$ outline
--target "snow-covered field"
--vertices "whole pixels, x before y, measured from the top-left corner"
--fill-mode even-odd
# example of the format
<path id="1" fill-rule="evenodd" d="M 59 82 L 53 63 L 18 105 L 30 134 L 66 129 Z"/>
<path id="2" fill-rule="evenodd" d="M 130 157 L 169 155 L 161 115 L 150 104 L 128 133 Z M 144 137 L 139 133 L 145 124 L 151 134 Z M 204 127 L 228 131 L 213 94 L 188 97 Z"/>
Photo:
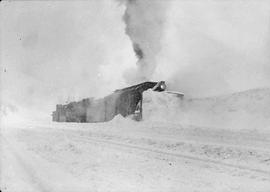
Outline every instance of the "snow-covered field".
<path id="1" fill-rule="evenodd" d="M 91 124 L 67 123 L 30 123 L 7 125 L 3 126 L 1 130 L 1 190 L 13 192 L 50 191 L 60 192 L 73 191 L 79 192 L 106 191 L 213 191 L 236 191 L 248 192 L 261 191 L 266 192 L 270 191 L 270 131 L 269 126 L 270 102 L 270 90 L 262 89 L 214 98 L 194 99 L 182 99 L 160 93 L 147 92 L 144 97 L 144 121 L 137 122 L 117 116 L 111 122 Z"/>

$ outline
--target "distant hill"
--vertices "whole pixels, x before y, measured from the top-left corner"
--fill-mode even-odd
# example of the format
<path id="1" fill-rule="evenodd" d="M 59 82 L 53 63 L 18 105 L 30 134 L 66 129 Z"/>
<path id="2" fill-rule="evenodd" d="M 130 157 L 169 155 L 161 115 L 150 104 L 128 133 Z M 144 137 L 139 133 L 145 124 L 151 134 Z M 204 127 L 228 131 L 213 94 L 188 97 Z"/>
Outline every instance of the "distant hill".
<path id="1" fill-rule="evenodd" d="M 203 98 L 185 98 L 181 99 L 173 95 L 162 93 L 154 93 L 149 91 L 144 94 L 144 120 L 165 121 L 176 122 L 178 123 L 213 127 L 217 128 L 236 129 L 270 129 L 270 88 L 263 88 L 261 89 L 254 89 L 235 93 L 227 95 Z"/>

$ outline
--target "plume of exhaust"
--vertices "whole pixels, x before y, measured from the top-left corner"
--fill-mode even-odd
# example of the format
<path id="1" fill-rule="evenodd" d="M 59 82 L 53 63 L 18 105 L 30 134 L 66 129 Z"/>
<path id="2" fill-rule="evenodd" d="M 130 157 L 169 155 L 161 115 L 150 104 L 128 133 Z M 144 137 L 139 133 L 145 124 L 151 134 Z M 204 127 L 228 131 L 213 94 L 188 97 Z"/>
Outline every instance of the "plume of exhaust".
<path id="1" fill-rule="evenodd" d="M 193 1 L 155 0 L 151 1 L 141 0 L 125 0 L 126 10 L 124 16 L 124 21 L 126 25 L 126 33 L 132 42 L 134 51 L 138 59 L 136 69 L 131 69 L 124 74 L 126 80 L 130 83 L 146 80 L 165 80 L 169 90 L 176 90 L 195 97 L 225 94 L 237 91 L 260 87 L 269 86 L 269 33 L 270 3 L 265 1 L 261 2 L 253 2 L 242 3 L 242 1 Z"/>
<path id="2" fill-rule="evenodd" d="M 127 70 L 124 76 L 128 83 L 136 83 L 141 81 L 150 80 L 155 70 L 156 66 L 156 56 L 160 52 L 161 48 L 161 40 L 165 22 L 167 6 L 169 5 L 164 1 L 158 0 L 154 1 L 136 0 L 125 0 L 121 2 L 126 4 L 126 9 L 124 14 L 123 19 L 126 25 L 126 33 L 129 37 L 132 42 L 133 49 L 137 57 L 137 68 Z"/>

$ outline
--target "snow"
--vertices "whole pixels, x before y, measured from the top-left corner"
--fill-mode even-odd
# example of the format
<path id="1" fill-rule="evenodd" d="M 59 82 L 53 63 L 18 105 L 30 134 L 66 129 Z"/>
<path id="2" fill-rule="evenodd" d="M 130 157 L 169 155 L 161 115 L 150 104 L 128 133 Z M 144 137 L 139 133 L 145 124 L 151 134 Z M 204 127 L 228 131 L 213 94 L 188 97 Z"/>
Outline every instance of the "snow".
<path id="1" fill-rule="evenodd" d="M 174 95 L 163 93 L 158 93 L 150 91 L 144 93 L 144 114 L 147 118 L 147 120 L 168 122 L 177 122 L 183 124 L 211 127 L 218 128 L 223 128 L 233 130 L 255 130 L 262 131 L 260 130 L 270 131 L 270 88 L 265 88 L 263 89 L 255 89 L 236 93 L 229 95 L 205 98 L 181 98 Z"/>
<path id="2" fill-rule="evenodd" d="M 1 175 L 0 186 L 2 191 L 12 192 L 53 191 L 57 192 L 76 191 L 80 192 L 93 191 L 182 191 L 219 191 L 252 192 L 257 191 L 268 192 L 270 188 L 270 163 L 269 96 L 270 91 L 266 89 L 259 89 L 220 97 L 191 99 L 192 98 L 178 98 L 171 94 L 148 92 L 144 94 L 143 114 L 145 118 L 140 123 L 117 115 L 112 121 L 105 123 L 50 123 L 27 121 L 15 123 L 2 123 L 1 132 Z"/>

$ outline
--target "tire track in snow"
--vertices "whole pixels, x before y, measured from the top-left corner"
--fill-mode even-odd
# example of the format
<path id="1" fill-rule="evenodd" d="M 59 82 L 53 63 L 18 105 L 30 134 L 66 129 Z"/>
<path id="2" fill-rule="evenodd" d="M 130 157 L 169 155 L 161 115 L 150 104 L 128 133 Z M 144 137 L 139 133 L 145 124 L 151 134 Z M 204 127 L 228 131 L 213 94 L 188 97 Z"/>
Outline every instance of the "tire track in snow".
<path id="1" fill-rule="evenodd" d="M 4 139 L 3 138 L 3 143 L 5 143 L 7 148 L 10 155 L 14 156 L 14 161 L 10 163 L 15 165 L 23 176 L 26 177 L 26 182 L 34 188 L 33 192 L 71 192 L 84 191 L 82 192 L 91 191 L 96 191 L 92 187 L 80 179 L 79 179 L 64 169 L 58 164 L 50 162 L 36 154 L 28 150 L 24 147 L 19 145 L 21 143 L 16 141 L 16 137 L 13 136 L 15 135 L 11 135 Z M 25 192 L 29 192 L 24 190 L 18 190 L 18 192 L 24 191 Z"/>
<path id="2" fill-rule="evenodd" d="M 53 191 L 51 187 L 50 189 L 48 186 L 41 182 L 41 179 L 36 175 L 35 171 L 32 167 L 22 156 L 15 148 L 6 138 L 2 137 L 3 141 L 2 141 L 6 146 L 10 154 L 11 157 L 15 162 L 17 166 L 18 164 L 21 171 L 22 169 L 23 173 L 18 173 L 16 174 L 21 174 L 26 177 L 26 180 L 29 181 L 36 190 L 35 191 L 45 192 L 49 192 Z M 21 189 L 18 191 L 23 191 L 26 189 Z"/>
<path id="3" fill-rule="evenodd" d="M 169 156 L 175 157 L 183 159 L 186 159 L 194 161 L 201 162 L 206 164 L 210 164 L 217 165 L 230 168 L 234 168 L 247 171 L 254 172 L 270 176 L 270 172 L 268 171 L 247 167 L 248 166 L 235 165 L 214 160 L 210 159 L 199 158 L 197 157 L 179 154 L 164 151 L 156 149 L 144 147 L 136 145 L 134 145 L 123 143 L 112 141 L 102 139 L 98 139 L 89 137 L 79 136 L 68 136 L 70 139 L 78 141 L 83 141 L 81 140 L 91 143 L 100 143 L 112 145 L 125 148 L 133 149 L 141 151 L 164 155 Z"/>

